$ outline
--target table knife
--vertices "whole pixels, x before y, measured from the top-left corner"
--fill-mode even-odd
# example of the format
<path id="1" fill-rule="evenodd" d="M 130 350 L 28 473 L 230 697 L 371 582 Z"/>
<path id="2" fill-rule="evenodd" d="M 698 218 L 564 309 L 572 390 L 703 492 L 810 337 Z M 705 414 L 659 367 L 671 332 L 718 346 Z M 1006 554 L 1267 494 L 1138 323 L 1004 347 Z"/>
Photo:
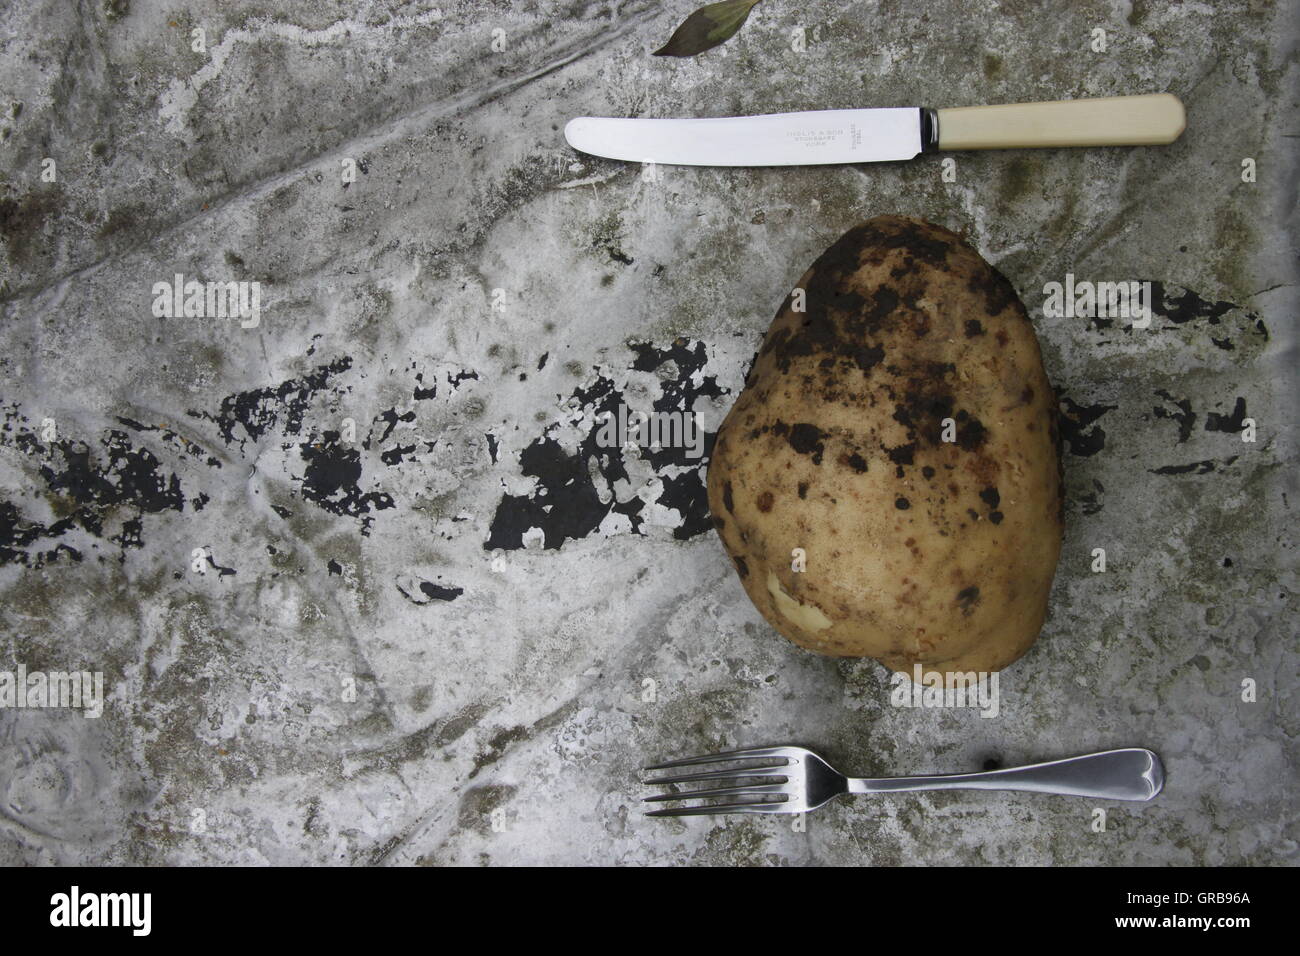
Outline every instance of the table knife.
<path id="1" fill-rule="evenodd" d="M 1185 128 L 1184 106 L 1174 94 L 1156 94 L 939 109 L 919 108 L 887 108 L 810 111 L 737 117 L 668 119 L 578 117 L 566 124 L 565 137 L 572 148 L 597 156 L 644 163 L 711 166 L 772 166 L 837 164 L 907 160 L 929 151 L 1040 147 L 1168 145 L 1177 139 Z"/>

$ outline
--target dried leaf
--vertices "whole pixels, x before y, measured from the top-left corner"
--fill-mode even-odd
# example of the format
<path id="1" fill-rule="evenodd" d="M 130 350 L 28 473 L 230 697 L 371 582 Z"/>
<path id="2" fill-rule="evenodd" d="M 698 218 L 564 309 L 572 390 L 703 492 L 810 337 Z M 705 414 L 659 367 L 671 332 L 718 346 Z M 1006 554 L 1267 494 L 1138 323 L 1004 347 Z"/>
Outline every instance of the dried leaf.
<path id="1" fill-rule="evenodd" d="M 744 23 L 758 0 L 724 0 L 700 8 L 690 15 L 674 32 L 667 44 L 652 54 L 658 56 L 687 57 L 696 55 L 719 45 L 735 34 Z"/>

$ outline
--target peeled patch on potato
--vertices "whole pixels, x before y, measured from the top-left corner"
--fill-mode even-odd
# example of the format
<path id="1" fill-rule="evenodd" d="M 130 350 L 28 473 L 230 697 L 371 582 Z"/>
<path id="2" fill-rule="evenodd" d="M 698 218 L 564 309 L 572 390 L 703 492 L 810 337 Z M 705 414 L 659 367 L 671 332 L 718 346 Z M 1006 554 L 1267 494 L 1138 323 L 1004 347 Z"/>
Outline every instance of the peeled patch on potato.
<path id="1" fill-rule="evenodd" d="M 949 673 L 1000 670 L 1026 653 L 1041 629 L 1062 539 L 1063 495 L 1056 405 L 1031 322 L 1012 285 L 954 232 L 919 220 L 891 216 L 872 219 L 849 231 L 817 260 L 785 301 L 768 332 L 743 390 L 719 430 L 707 477 L 713 522 L 751 600 L 778 631 L 801 647 L 827 655 L 874 657 L 896 671 Z"/>

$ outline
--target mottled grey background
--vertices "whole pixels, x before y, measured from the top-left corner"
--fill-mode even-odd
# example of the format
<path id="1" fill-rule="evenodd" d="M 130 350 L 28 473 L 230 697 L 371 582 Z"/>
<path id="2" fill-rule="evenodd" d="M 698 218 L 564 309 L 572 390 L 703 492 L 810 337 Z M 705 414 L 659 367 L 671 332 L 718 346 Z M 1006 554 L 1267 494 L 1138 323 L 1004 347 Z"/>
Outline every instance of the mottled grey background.
<path id="1" fill-rule="evenodd" d="M 1297 27 L 1294 3 L 762 2 L 737 39 L 692 62 L 650 57 L 695 3 L 161 2 L 31 0 L 0 9 L 0 668 L 103 670 L 112 692 L 105 714 L 0 710 L 0 863 L 835 863 L 1279 864 L 1296 862 L 1295 404 Z M 594 446 L 595 415 L 607 407 L 690 409 L 715 430 L 780 299 L 819 252 L 855 222 L 883 212 L 917 215 L 959 230 L 1016 285 L 1034 317 L 1066 420 L 1067 536 L 1046 630 L 1032 653 L 1002 674 L 1002 715 L 893 709 L 878 665 L 818 658 L 787 645 L 751 607 L 708 526 L 700 463 L 673 452 L 608 451 Z M 573 115 L 720 115 L 806 108 L 967 104 L 1167 91 L 1184 98 L 1190 126 L 1171 148 L 960 154 L 956 183 L 943 183 L 937 156 L 889 166 L 744 170 L 665 168 L 649 183 L 637 167 L 574 154 L 560 134 Z M 942 794 L 837 803 L 794 832 L 789 818 L 643 819 L 635 770 L 649 759 L 731 745 L 803 741 L 857 774 L 968 770 L 1123 745 L 1149 745 L 1165 756 L 1169 786 L 1153 805 L 1110 804 L 1107 832 L 1094 833 L 1091 801 L 1026 795 Z M 1071 272 L 1083 280 L 1152 279 L 1161 299 L 1152 329 L 1042 315 L 1042 286 Z M 151 286 L 174 275 L 262 283 L 262 324 L 152 316 Z M 1096 547 L 1107 549 L 1107 573 L 1089 571 Z M 43 158 L 56 159 L 57 183 L 40 181 Z M 203 575 L 189 570 L 197 547 L 211 555 Z M 1244 157 L 1257 160 L 1258 182 L 1241 181 Z M 1245 417 L 1257 421 L 1258 442 L 1240 440 Z M 1244 678 L 1258 684 L 1257 703 L 1240 701 Z"/>

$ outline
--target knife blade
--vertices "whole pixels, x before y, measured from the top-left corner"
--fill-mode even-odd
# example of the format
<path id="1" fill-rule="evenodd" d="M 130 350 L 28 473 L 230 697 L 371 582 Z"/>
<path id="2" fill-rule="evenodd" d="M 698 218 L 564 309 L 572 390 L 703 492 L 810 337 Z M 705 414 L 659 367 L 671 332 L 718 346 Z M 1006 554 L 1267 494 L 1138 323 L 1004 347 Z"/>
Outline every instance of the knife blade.
<path id="1" fill-rule="evenodd" d="M 1161 94 L 941 109 L 911 107 L 810 111 L 740 117 L 665 119 L 577 117 L 564 130 L 569 145 L 582 152 L 613 159 L 666 165 L 751 166 L 817 165 L 908 160 L 932 150 L 1075 146 L 1164 145 L 1175 141 L 1185 128 L 1185 112 L 1177 96 Z"/>
<path id="2" fill-rule="evenodd" d="M 630 119 L 579 117 L 565 125 L 565 138 L 574 149 L 606 158 L 673 165 L 738 166 L 778 166 L 853 163 L 911 159 L 923 151 L 921 111 L 914 108 L 809 111 L 741 117 L 698 119 Z"/>

